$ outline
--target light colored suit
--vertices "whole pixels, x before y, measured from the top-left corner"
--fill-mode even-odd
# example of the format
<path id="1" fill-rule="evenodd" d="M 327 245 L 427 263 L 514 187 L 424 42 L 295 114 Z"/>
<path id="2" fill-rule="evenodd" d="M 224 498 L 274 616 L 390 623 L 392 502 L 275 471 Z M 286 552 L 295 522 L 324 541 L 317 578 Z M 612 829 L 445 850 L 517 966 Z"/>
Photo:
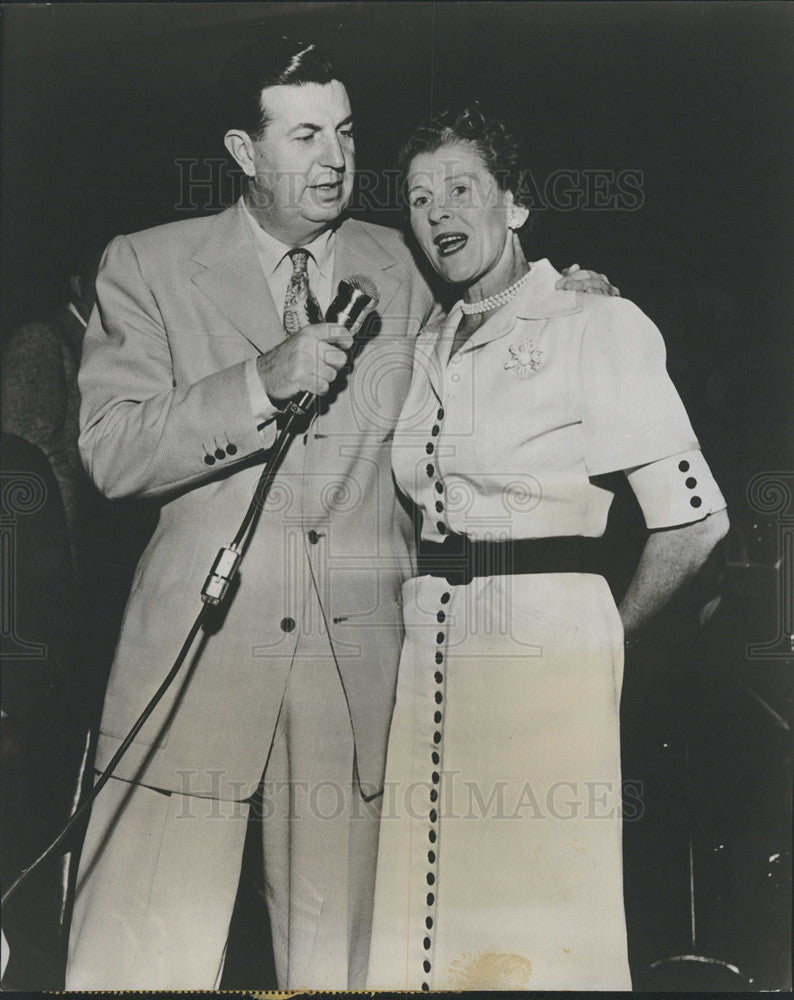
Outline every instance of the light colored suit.
<path id="1" fill-rule="evenodd" d="M 116 770 L 119 778 L 167 791 L 238 801 L 250 796 L 262 778 L 291 676 L 292 702 L 301 706 L 294 657 L 316 658 L 324 647 L 329 667 L 322 684 L 337 683 L 352 724 L 357 775 L 365 797 L 380 790 L 402 636 L 401 583 L 411 572 L 411 523 L 396 498 L 390 467 L 391 436 L 410 382 L 413 338 L 435 311 L 432 295 L 398 232 L 348 218 L 336 231 L 334 282 L 354 274 L 366 275 L 378 288 L 379 306 L 351 368 L 333 388 L 308 430 L 291 445 L 244 558 L 237 587 L 222 615 L 205 633 L 177 679 Z M 103 768 L 165 675 L 200 607 L 199 593 L 217 550 L 233 539 L 261 471 L 261 449 L 274 441 L 275 426 L 255 427 L 244 373 L 246 360 L 277 345 L 286 336 L 238 205 L 210 218 L 178 222 L 114 240 L 107 249 L 97 281 L 97 304 L 86 334 L 79 383 L 82 396 L 80 450 L 91 477 L 105 495 L 159 497 L 164 502 L 156 529 L 136 571 L 107 688 L 96 765 Z M 311 757 L 315 734 L 303 732 L 292 745 Z M 315 753 L 325 737 L 318 730 Z"/>

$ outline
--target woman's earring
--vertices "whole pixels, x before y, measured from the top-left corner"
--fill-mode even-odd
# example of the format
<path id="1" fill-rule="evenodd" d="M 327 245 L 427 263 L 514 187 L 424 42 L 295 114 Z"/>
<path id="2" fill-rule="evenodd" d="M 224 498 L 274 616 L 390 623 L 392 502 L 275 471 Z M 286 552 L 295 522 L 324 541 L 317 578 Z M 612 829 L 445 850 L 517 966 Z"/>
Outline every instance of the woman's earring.
<path id="1" fill-rule="evenodd" d="M 508 227 L 514 231 L 521 228 L 527 220 L 529 213 L 529 209 L 523 206 L 514 205 L 511 206 L 508 222 Z"/>

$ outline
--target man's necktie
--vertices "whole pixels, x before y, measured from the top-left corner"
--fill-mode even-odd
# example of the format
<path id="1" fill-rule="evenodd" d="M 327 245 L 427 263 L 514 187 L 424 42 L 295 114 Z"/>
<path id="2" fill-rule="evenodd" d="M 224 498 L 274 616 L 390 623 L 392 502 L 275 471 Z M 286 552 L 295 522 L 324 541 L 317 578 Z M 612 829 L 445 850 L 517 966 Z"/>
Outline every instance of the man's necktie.
<path id="1" fill-rule="evenodd" d="M 293 272 L 286 290 L 283 317 L 284 328 L 289 335 L 296 333 L 306 325 L 323 322 L 323 316 L 319 305 L 310 288 L 307 267 L 309 252 L 302 248 L 296 248 L 289 252 L 293 268 Z"/>

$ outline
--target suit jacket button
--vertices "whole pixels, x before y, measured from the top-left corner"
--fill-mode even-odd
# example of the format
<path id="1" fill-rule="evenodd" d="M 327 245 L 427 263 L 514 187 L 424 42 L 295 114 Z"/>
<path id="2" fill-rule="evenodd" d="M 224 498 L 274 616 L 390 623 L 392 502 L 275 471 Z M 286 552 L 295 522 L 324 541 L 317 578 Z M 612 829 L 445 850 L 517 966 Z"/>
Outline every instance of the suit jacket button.
<path id="1" fill-rule="evenodd" d="M 307 535 L 309 541 L 312 545 L 316 545 L 319 541 L 319 536 L 316 530 L 313 529 L 308 532 L 308 537 Z"/>
<path id="2" fill-rule="evenodd" d="M 220 447 L 215 450 L 214 454 L 217 459 L 220 460 L 226 457 L 226 452 Z"/>
<path id="3" fill-rule="evenodd" d="M 210 454 L 205 454 L 204 459 L 206 465 L 211 466 L 215 464 L 215 457 Z"/>
<path id="4" fill-rule="evenodd" d="M 226 452 L 227 454 L 232 456 L 237 453 L 237 449 L 236 444 L 230 443 L 227 445 Z"/>
<path id="5" fill-rule="evenodd" d="M 283 632 L 288 633 L 294 630 L 296 625 L 295 620 L 290 617 L 286 617 L 281 620 L 280 626 Z"/>

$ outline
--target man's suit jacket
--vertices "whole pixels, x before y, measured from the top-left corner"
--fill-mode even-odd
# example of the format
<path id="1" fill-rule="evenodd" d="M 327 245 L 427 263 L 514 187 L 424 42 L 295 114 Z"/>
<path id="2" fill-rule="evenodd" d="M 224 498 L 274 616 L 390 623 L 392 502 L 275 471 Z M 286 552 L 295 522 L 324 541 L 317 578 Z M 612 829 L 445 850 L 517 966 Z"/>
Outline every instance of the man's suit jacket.
<path id="1" fill-rule="evenodd" d="M 351 713 L 360 781 L 373 791 L 380 786 L 402 634 L 400 587 L 411 566 L 412 525 L 397 500 L 390 468 L 390 438 L 409 385 L 414 335 L 436 310 L 432 295 L 398 232 L 348 218 L 336 232 L 335 281 L 357 273 L 371 278 L 379 292 L 379 307 L 350 371 L 335 385 L 305 435 L 292 443 L 241 565 L 239 584 L 219 619 L 209 626 L 174 684 L 117 769 L 117 775 L 154 786 L 222 798 L 243 798 L 253 791 L 263 772 L 293 655 L 299 655 L 307 630 L 322 632 L 323 623 L 309 620 L 307 600 L 312 586 L 318 594 Z M 161 497 L 160 521 L 135 573 L 106 694 L 97 761 L 102 769 L 166 674 L 200 608 L 200 591 L 217 550 L 232 541 L 261 472 L 261 449 L 273 443 L 275 428 L 256 429 L 244 376 L 245 361 L 283 341 L 285 333 L 238 205 L 216 216 L 170 224 L 111 241 L 97 281 L 97 305 L 87 330 L 79 381 L 82 396 L 80 450 L 90 476 L 107 497 Z"/>

